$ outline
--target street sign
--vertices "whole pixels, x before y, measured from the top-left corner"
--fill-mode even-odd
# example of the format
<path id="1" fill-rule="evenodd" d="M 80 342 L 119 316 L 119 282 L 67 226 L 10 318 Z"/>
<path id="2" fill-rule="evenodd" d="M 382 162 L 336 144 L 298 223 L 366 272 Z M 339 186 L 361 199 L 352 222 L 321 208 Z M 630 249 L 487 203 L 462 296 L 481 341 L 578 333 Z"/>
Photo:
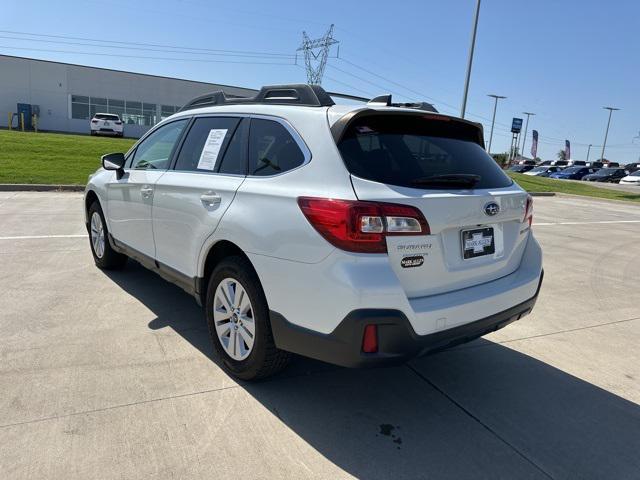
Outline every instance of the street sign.
<path id="1" fill-rule="evenodd" d="M 512 120 L 512 124 L 511 131 L 513 133 L 520 133 L 522 128 L 523 120 L 522 118 L 515 118 L 515 116 Z"/>

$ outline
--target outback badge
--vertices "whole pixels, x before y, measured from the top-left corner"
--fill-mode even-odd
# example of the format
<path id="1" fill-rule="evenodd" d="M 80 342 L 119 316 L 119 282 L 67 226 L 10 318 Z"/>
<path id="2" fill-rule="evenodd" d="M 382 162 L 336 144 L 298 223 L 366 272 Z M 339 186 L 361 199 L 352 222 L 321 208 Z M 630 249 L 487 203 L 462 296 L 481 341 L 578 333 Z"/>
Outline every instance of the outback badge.
<path id="1" fill-rule="evenodd" d="M 420 267 L 419 266 L 423 265 L 424 261 L 424 256 L 420 255 L 415 255 L 417 256 L 410 256 L 402 258 L 401 262 L 401 266 L 404 268 Z"/>

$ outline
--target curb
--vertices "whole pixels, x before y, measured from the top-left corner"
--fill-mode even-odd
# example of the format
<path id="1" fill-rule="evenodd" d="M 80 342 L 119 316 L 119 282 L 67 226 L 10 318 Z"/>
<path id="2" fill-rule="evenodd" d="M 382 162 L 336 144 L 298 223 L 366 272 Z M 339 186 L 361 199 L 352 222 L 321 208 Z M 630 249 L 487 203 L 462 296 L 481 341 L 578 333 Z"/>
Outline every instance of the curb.
<path id="1" fill-rule="evenodd" d="M 556 192 L 527 192 L 532 196 L 545 197 L 549 197 L 556 196 Z"/>
<path id="2" fill-rule="evenodd" d="M 83 192 L 86 186 L 82 185 L 66 185 L 44 184 L 0 184 L 0 191 L 35 191 L 39 192 L 54 191 L 77 192 Z"/>

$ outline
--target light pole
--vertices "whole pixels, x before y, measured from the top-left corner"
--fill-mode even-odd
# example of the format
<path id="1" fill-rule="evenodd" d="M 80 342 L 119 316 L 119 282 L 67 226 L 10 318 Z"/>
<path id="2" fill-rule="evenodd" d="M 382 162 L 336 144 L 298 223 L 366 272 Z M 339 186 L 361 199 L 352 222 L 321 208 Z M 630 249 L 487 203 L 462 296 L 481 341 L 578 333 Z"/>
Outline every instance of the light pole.
<path id="1" fill-rule="evenodd" d="M 491 127 L 489 143 L 487 152 L 490 154 L 491 152 L 492 139 L 493 135 L 495 119 L 496 115 L 497 105 L 499 99 L 505 99 L 508 97 L 492 94 L 488 94 L 488 96 L 494 98 L 495 100 L 493 112 L 492 122 Z"/>
<path id="2" fill-rule="evenodd" d="M 481 0 L 477 0 L 474 18 L 471 42 L 469 53 L 466 75 L 461 112 L 461 117 L 465 119 L 466 106 L 472 66 L 475 44 L 478 21 L 479 16 L 480 6 Z"/>
<path id="3" fill-rule="evenodd" d="M 588 150 L 586 160 L 587 163 L 589 161 L 590 151 L 590 150 L 592 146 L 592 144 L 589 144 L 588 146 Z"/>
<path id="4" fill-rule="evenodd" d="M 524 135 L 522 143 L 522 148 L 520 152 L 521 158 L 524 154 L 524 150 L 526 142 L 526 137 L 528 128 L 529 118 L 530 116 L 534 116 L 537 114 L 530 112 L 523 112 L 523 114 L 527 115 L 527 119 L 526 119 Z"/>
<path id="5" fill-rule="evenodd" d="M 614 111 L 620 110 L 619 108 L 611 107 L 603 107 L 603 109 L 609 110 L 609 115 L 603 144 L 602 149 L 600 162 L 604 160 L 604 156 L 607 139 L 612 113 Z"/>

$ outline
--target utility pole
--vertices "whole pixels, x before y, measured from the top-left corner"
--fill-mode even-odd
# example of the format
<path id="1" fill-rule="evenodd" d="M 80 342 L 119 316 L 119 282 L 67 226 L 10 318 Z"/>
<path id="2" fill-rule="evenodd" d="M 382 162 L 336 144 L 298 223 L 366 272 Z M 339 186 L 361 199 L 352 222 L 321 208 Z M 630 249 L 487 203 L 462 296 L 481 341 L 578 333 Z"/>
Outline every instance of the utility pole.
<path id="1" fill-rule="evenodd" d="M 525 125 L 525 129 L 522 143 L 522 147 L 520 153 L 521 156 L 525 155 L 524 154 L 524 150 L 526 142 L 526 137 L 528 128 L 529 118 L 530 116 L 534 116 L 537 114 L 530 112 L 523 112 L 523 114 L 527 115 L 527 117 Z"/>
<path id="2" fill-rule="evenodd" d="M 604 108 L 602 109 L 609 110 L 609 115 L 606 129 L 605 134 L 603 145 L 602 147 L 601 158 L 600 160 L 603 161 L 604 159 L 605 150 L 608 134 L 611 118 L 613 110 L 614 111 L 620 110 L 619 108 L 611 107 L 601 107 Z"/>
<path id="3" fill-rule="evenodd" d="M 465 118 L 466 107 L 471 73 L 474 52 L 477 29 L 480 7 L 481 0 L 477 0 L 473 24 L 472 34 L 467 67 L 465 84 L 464 89 L 462 105 L 461 110 L 461 117 Z"/>
<path id="4" fill-rule="evenodd" d="M 588 150 L 586 160 L 587 163 L 589 161 L 590 151 L 590 150 L 592 146 L 592 144 L 589 144 L 588 146 Z"/>
<path id="5" fill-rule="evenodd" d="M 332 45 L 339 43 L 339 41 L 333 38 L 334 23 L 332 24 L 324 36 L 315 40 L 311 40 L 305 31 L 302 32 L 303 40 L 301 45 L 296 51 L 303 51 L 304 55 L 307 78 L 307 83 L 317 85 L 321 85 L 322 79 L 326 65 L 329 51 Z"/>
<path id="6" fill-rule="evenodd" d="M 488 153 L 491 154 L 492 139 L 493 135 L 495 120 L 498 100 L 501 99 L 505 99 L 508 97 L 492 94 L 488 94 L 488 96 L 493 98 L 495 99 L 493 113 L 489 142 L 488 149 Z"/>

